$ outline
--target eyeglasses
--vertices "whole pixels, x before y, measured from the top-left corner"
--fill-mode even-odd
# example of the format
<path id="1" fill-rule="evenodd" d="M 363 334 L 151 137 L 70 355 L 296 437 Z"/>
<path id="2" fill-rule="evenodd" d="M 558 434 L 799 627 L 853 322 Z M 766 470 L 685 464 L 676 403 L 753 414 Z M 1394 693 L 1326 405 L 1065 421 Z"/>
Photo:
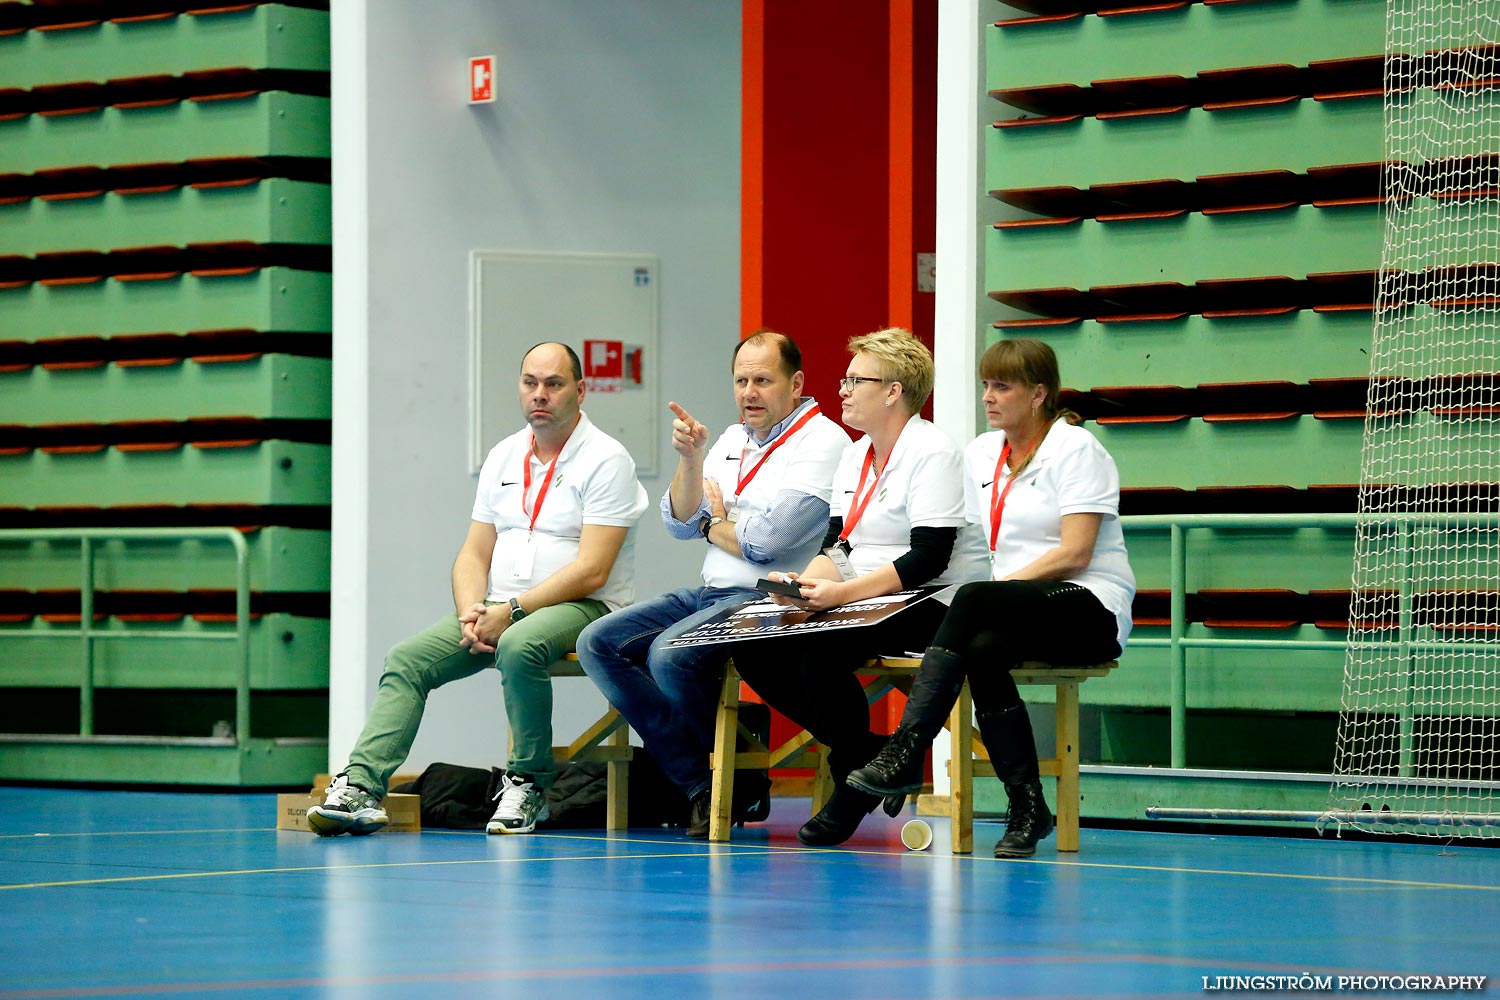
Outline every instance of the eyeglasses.
<path id="1" fill-rule="evenodd" d="M 889 380 L 875 377 L 863 376 L 846 376 L 839 380 L 840 391 L 853 391 L 859 383 L 867 382 L 874 383 L 883 383 Z"/>

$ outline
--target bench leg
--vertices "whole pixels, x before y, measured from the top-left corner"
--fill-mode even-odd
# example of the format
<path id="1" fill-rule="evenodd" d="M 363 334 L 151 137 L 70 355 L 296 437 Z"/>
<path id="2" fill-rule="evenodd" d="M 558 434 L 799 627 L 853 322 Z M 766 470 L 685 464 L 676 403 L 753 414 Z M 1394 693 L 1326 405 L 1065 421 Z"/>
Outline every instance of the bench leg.
<path id="1" fill-rule="evenodd" d="M 727 842 L 730 838 L 736 762 L 736 738 L 738 731 L 738 704 L 740 679 L 731 662 L 726 668 L 716 718 L 714 742 L 712 749 L 712 778 L 710 808 L 709 840 L 713 842 Z"/>
<path id="2" fill-rule="evenodd" d="M 973 853 L 973 736 L 972 697 L 966 680 L 949 719 L 950 747 L 950 785 L 949 804 L 952 853 L 965 855 Z"/>
<path id="3" fill-rule="evenodd" d="M 816 749 L 817 761 L 812 789 L 812 815 L 818 815 L 832 797 L 834 790 L 834 780 L 828 765 L 828 750 L 820 745 Z"/>
<path id="4" fill-rule="evenodd" d="M 1056 685 L 1056 753 L 1058 761 L 1058 775 L 1056 780 L 1057 848 L 1059 852 L 1075 852 L 1079 851 L 1080 797 L 1079 774 L 1079 693 L 1077 683 Z"/>
<path id="5" fill-rule="evenodd" d="M 628 760 L 609 760 L 606 765 L 607 781 L 606 828 L 613 831 L 628 830 L 629 764 Z M 607 739 L 607 745 L 620 747 L 629 746 L 629 727 L 622 724 Z"/>

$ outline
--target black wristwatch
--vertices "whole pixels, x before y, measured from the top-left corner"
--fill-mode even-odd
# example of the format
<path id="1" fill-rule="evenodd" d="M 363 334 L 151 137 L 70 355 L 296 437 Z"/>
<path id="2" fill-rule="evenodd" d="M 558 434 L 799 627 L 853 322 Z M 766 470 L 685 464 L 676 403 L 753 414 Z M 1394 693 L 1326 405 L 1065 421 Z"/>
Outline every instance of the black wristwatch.
<path id="1" fill-rule="evenodd" d="M 520 604 L 518 598 L 513 597 L 508 600 L 510 611 L 510 620 L 512 623 L 517 622 L 525 618 L 528 613 Z"/>
<path id="2" fill-rule="evenodd" d="M 712 527 L 725 521 L 726 517 L 716 516 L 712 516 L 704 519 L 701 523 L 701 532 L 706 542 L 712 543 L 710 535 Z"/>

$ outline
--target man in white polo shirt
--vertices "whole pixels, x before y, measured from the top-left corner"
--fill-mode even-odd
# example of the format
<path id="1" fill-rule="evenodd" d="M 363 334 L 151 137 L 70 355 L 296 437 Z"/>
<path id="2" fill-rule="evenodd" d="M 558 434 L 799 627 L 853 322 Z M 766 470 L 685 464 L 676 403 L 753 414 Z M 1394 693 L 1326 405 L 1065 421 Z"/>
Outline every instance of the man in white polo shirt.
<path id="1" fill-rule="evenodd" d="M 707 542 L 701 587 L 681 589 L 606 616 L 585 629 L 576 647 L 583 668 L 637 732 L 667 775 L 690 797 L 689 837 L 707 838 L 711 775 L 707 760 L 726 655 L 724 646 L 667 648 L 667 643 L 732 604 L 762 596 L 753 584 L 774 571 L 800 570 L 816 552 L 827 523 L 833 473 L 849 438 L 839 426 L 820 413 L 816 400 L 804 398 L 800 351 L 789 336 L 762 330 L 739 342 L 732 357 L 735 399 L 741 417 L 709 448 L 709 429 L 673 402 L 673 444 L 680 457 L 671 485 L 660 503 L 663 523 L 674 538 Z"/>
<path id="2" fill-rule="evenodd" d="M 451 571 L 455 612 L 390 651 L 369 717 L 343 771 L 330 783 L 324 804 L 308 809 L 309 825 L 322 836 L 373 833 L 388 822 L 381 804 L 389 779 L 411 751 L 429 691 L 492 666 L 500 669 L 512 747 L 488 833 L 527 833 L 548 816 L 544 790 L 553 783 L 550 664 L 572 650 L 584 626 L 633 600 L 633 528 L 650 502 L 636 478 L 635 462 L 621 444 L 594 426 L 580 408 L 585 392 L 579 358 L 566 344 L 542 343 L 527 353 L 520 368 L 519 399 L 528 426 L 495 445 L 483 464 L 467 537 Z"/>

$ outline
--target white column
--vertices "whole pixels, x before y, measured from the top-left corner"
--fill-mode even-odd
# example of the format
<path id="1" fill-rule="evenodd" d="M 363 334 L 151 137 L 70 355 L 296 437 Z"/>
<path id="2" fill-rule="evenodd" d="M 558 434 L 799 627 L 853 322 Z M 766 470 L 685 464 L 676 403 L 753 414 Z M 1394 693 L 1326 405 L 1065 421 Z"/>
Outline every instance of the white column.
<path id="1" fill-rule="evenodd" d="M 938 5 L 935 348 L 936 376 L 934 399 L 934 421 L 962 446 L 974 436 L 977 402 L 975 365 L 977 345 L 981 343 L 978 306 L 983 289 L 978 198 L 982 197 L 981 107 L 984 34 L 979 0 L 944 0 Z M 934 793 L 948 795 L 948 741 L 945 734 L 934 742 Z"/>
<path id="2" fill-rule="evenodd" d="M 368 280 L 369 274 L 367 52 L 367 12 L 364 0 L 333 0 L 330 7 L 332 120 L 332 224 L 335 252 L 333 260 L 333 376 L 331 594 L 329 696 L 329 771 L 342 766 L 365 721 L 368 699 L 368 543 L 369 507 Z"/>

